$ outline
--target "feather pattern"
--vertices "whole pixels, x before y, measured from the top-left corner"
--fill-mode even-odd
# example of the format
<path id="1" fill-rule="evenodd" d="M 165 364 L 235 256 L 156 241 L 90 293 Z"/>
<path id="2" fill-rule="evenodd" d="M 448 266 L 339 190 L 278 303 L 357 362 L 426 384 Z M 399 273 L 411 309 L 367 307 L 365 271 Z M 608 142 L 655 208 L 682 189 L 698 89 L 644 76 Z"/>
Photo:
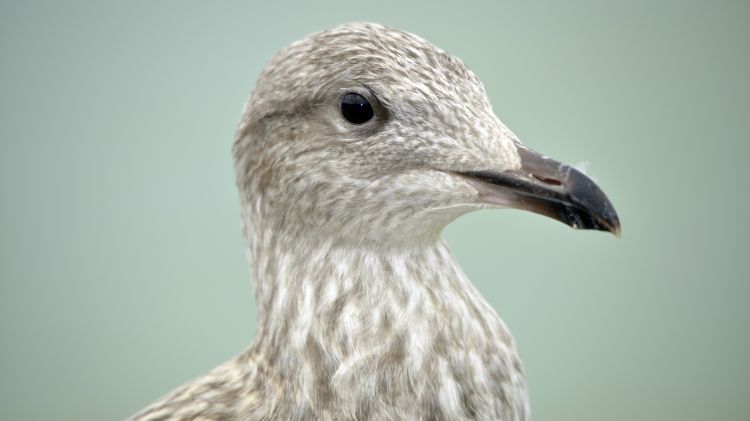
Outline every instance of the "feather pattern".
<path id="1" fill-rule="evenodd" d="M 274 57 L 261 75 L 238 128 L 234 150 L 243 221 L 258 308 L 257 338 L 246 352 L 179 389 L 133 417 L 137 420 L 528 420 L 530 412 L 522 366 L 513 340 L 505 325 L 463 273 L 441 236 L 442 227 L 462 214 L 478 208 L 476 188 L 441 170 L 483 167 L 517 169 L 516 137 L 495 117 L 479 80 L 458 60 L 414 35 L 373 24 L 355 23 L 315 34 L 290 46 Z M 337 113 L 336 96 L 351 90 L 369 95 L 376 103 L 377 120 L 359 127 L 349 127 Z"/>

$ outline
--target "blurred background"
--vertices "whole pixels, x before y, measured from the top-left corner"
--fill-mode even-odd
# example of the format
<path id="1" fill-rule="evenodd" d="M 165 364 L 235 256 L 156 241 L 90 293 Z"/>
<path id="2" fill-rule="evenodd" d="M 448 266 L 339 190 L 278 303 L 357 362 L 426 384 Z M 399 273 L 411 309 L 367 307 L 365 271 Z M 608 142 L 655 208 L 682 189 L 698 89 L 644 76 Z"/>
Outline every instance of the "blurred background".
<path id="1" fill-rule="evenodd" d="M 175 387 L 243 351 L 255 332 L 255 308 L 241 234 L 230 147 L 241 108 L 262 67 L 274 52 L 306 34 L 352 20 L 375 21 L 419 34 L 465 61 L 483 81 L 497 114 L 528 146 L 569 163 L 590 162 L 589 171 L 616 205 L 623 224 L 622 240 L 602 233 L 575 231 L 555 221 L 519 211 L 487 211 L 464 216 L 444 232 L 463 268 L 513 331 L 525 364 L 535 420 L 747 420 L 750 409 L 750 278 L 748 245 L 750 206 L 747 166 L 750 150 L 750 4 L 746 1 L 514 2 L 502 1 L 437 3 L 377 0 L 372 2 L 32 1 L 0 3 L 0 418 L 6 420 L 97 420 L 125 418 Z"/>

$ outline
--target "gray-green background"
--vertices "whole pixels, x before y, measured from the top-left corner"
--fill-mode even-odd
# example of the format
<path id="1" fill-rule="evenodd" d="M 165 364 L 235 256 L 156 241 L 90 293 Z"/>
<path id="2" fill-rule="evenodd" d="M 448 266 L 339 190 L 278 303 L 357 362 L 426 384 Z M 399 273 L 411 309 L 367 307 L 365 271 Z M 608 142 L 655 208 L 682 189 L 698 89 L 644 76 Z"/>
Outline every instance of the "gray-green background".
<path id="1" fill-rule="evenodd" d="M 124 418 L 172 388 L 244 350 L 255 332 L 255 310 L 240 231 L 230 147 L 240 109 L 264 62 L 278 49 L 308 33 L 350 20 L 371 20 L 415 32 L 463 59 L 482 79 L 499 117 L 531 147 L 571 163 L 590 161 L 590 171 L 616 205 L 624 227 L 622 240 L 600 233 L 574 231 L 554 221 L 518 211 L 490 211 L 468 215 L 450 225 L 445 234 L 466 272 L 513 330 L 525 362 L 535 420 L 747 420 L 750 409 L 750 275 L 748 268 L 750 81 L 750 3 L 667 1 L 604 3 L 595 1 L 410 3 L 377 0 L 360 2 L 205 2 L 201 1 L 81 2 L 2 1 L 0 11 L 0 418 L 6 420 L 99 420 Z"/>

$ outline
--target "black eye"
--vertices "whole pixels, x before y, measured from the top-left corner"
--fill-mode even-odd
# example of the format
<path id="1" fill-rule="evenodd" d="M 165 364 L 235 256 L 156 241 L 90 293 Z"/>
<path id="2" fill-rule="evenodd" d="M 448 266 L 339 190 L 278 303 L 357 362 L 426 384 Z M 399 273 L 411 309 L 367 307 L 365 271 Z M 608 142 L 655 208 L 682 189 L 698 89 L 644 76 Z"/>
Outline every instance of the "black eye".
<path id="1" fill-rule="evenodd" d="M 374 114 L 373 108 L 366 98 L 356 93 L 347 93 L 342 97 L 340 106 L 342 115 L 350 122 L 354 124 L 362 124 L 370 120 Z"/>

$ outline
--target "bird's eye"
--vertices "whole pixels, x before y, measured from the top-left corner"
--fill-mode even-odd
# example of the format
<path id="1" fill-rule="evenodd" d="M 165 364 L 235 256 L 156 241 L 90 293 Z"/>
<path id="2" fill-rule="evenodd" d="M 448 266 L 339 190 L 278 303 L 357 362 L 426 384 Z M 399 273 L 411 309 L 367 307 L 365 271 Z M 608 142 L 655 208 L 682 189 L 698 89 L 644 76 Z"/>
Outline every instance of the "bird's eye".
<path id="1" fill-rule="evenodd" d="M 342 97 L 340 107 L 342 114 L 346 120 L 354 124 L 362 124 L 370 120 L 374 115 L 373 108 L 367 99 L 361 95 L 356 93 L 347 93 Z"/>

